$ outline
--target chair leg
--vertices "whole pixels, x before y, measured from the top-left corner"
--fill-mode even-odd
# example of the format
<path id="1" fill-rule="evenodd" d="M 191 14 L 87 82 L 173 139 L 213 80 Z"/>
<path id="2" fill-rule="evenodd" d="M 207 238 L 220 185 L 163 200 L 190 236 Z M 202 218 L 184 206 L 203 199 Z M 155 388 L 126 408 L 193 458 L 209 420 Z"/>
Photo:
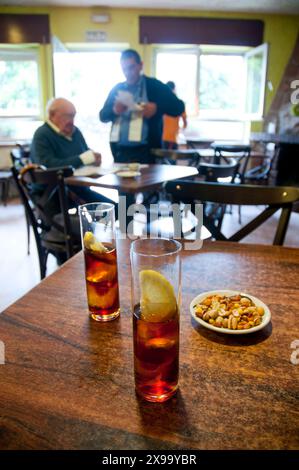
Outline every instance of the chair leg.
<path id="1" fill-rule="evenodd" d="M 9 187 L 10 181 L 8 178 L 3 184 L 3 192 L 2 194 L 4 206 L 8 205 L 7 204 L 9 192 Z"/>
<path id="2" fill-rule="evenodd" d="M 220 232 L 221 230 L 223 221 L 226 211 L 226 204 L 223 208 L 221 216 L 219 217 L 217 227 Z"/>
<path id="3" fill-rule="evenodd" d="M 26 210 L 25 212 L 26 221 L 27 231 L 27 255 L 30 255 L 30 224 L 28 216 Z"/>
<path id="4" fill-rule="evenodd" d="M 287 207 L 282 209 L 278 225 L 273 243 L 273 245 L 283 245 L 288 226 L 291 214 L 291 207 Z"/>
<path id="5" fill-rule="evenodd" d="M 1 201 L 3 202 L 4 206 L 6 206 L 5 195 L 5 187 L 6 183 L 5 180 L 3 180 L 0 182 L 2 187 L 1 190 Z"/>
<path id="6" fill-rule="evenodd" d="M 47 263 L 48 254 L 48 250 L 42 247 L 38 247 L 37 245 L 38 253 L 39 263 L 41 280 L 45 278 L 46 277 Z"/>
<path id="7" fill-rule="evenodd" d="M 241 213 L 241 205 L 239 205 L 238 208 L 238 212 L 239 224 L 241 225 L 242 224 Z"/>
<path id="8" fill-rule="evenodd" d="M 226 213 L 231 214 L 233 213 L 233 207 L 230 203 L 229 207 L 227 204 L 227 207 L 226 205 L 227 209 Z"/>
<path id="9" fill-rule="evenodd" d="M 44 255 L 43 264 L 41 274 L 41 279 L 44 279 L 46 277 L 47 265 L 48 254 L 49 254 L 48 250 L 45 250 Z"/>

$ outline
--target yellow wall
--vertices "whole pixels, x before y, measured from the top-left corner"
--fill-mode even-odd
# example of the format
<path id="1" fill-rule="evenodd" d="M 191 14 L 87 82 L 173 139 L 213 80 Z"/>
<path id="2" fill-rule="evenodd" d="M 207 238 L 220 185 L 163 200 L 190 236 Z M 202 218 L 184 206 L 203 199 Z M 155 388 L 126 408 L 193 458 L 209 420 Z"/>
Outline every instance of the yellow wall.
<path id="1" fill-rule="evenodd" d="M 299 32 L 299 15 L 278 15 L 208 12 L 174 11 L 163 10 L 133 9 L 85 8 L 39 7 L 0 7 L 0 13 L 46 13 L 50 15 L 51 32 L 63 42 L 85 42 L 85 30 L 99 30 L 107 32 L 107 42 L 128 43 L 140 52 L 144 59 L 146 73 L 150 73 L 151 61 L 151 46 L 139 45 L 138 19 L 140 15 L 182 16 L 257 19 L 263 20 L 265 25 L 264 34 L 264 41 L 269 43 L 268 80 L 272 81 L 273 91 L 266 90 L 266 111 L 268 110 L 276 91 L 295 44 L 296 38 Z M 95 24 L 91 22 L 91 14 L 98 14 L 103 12 L 109 13 L 111 21 L 107 24 Z M 49 50 L 44 52 L 43 68 L 42 74 L 48 73 L 50 69 Z M 51 94 L 52 78 L 48 76 L 43 94 L 45 99 Z M 255 124 L 254 130 L 261 128 L 261 124 Z"/>

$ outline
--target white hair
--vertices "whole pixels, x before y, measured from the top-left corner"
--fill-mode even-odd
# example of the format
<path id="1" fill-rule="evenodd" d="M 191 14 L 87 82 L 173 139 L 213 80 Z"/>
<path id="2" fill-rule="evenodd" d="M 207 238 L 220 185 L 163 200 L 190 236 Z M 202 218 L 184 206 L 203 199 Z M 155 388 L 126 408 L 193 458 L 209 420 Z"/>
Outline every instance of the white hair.
<path id="1" fill-rule="evenodd" d="M 56 99 L 57 98 L 52 98 L 47 102 L 46 109 L 46 114 L 49 119 L 50 116 L 50 114 L 53 110 L 54 105 L 53 107 L 53 105 Z"/>
<path id="2" fill-rule="evenodd" d="M 52 97 L 48 102 L 46 106 L 46 114 L 48 119 L 52 113 L 53 114 L 59 107 L 60 107 L 62 103 L 68 103 L 72 105 L 73 107 L 73 105 L 70 101 L 66 99 L 61 97 L 55 97 L 57 98 Z"/>

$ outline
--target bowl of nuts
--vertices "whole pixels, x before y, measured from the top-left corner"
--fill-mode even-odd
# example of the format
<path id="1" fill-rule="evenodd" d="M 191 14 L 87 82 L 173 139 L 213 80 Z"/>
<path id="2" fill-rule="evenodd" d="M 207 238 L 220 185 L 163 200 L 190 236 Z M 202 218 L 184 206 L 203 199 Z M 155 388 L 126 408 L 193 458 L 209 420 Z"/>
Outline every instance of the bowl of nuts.
<path id="1" fill-rule="evenodd" d="M 232 290 L 216 290 L 203 293 L 195 297 L 190 304 L 190 312 L 195 321 L 204 327 L 217 332 L 229 334 L 246 334 L 255 332 L 265 327 L 270 321 L 271 317 L 271 313 L 268 307 L 259 299 L 251 295 Z"/>

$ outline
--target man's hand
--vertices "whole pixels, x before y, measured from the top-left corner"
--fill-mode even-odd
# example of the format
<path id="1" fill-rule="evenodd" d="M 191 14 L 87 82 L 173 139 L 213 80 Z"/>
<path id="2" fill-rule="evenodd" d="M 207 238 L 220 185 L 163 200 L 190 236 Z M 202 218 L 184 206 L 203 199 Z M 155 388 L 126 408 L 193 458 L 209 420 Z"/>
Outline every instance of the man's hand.
<path id="1" fill-rule="evenodd" d="M 152 102 L 148 102 L 141 105 L 143 106 L 142 115 L 144 118 L 148 119 L 155 115 L 157 111 L 157 107 L 156 103 Z"/>
<path id="2" fill-rule="evenodd" d="M 92 152 L 94 153 L 95 160 L 94 165 L 96 166 L 100 166 L 101 164 L 101 154 L 96 152 Z"/>
<path id="3" fill-rule="evenodd" d="M 127 106 L 126 106 L 120 102 L 119 101 L 115 101 L 113 108 L 113 112 L 118 115 L 120 115 L 127 111 Z"/>

